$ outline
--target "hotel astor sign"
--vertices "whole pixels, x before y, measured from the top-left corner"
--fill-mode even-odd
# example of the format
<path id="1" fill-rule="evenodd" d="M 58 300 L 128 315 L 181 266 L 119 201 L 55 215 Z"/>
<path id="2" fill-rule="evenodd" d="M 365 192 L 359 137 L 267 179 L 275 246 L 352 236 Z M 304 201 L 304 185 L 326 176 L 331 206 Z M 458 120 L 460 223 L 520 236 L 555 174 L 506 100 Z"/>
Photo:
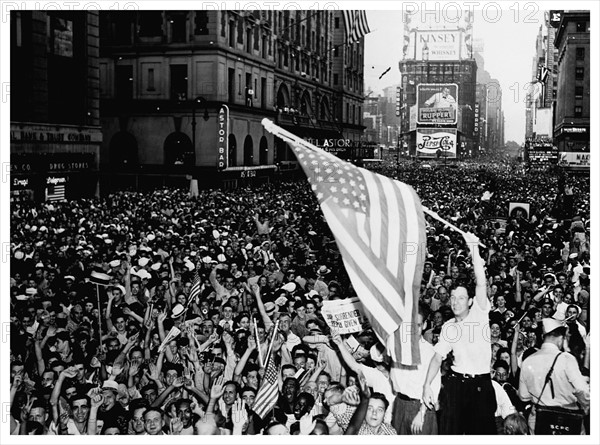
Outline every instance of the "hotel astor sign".
<path id="1" fill-rule="evenodd" d="M 217 138 L 218 143 L 217 144 L 218 149 L 217 158 L 217 166 L 218 170 L 222 170 L 228 167 L 228 151 L 229 129 L 229 109 L 226 105 L 222 105 L 218 113 Z"/>

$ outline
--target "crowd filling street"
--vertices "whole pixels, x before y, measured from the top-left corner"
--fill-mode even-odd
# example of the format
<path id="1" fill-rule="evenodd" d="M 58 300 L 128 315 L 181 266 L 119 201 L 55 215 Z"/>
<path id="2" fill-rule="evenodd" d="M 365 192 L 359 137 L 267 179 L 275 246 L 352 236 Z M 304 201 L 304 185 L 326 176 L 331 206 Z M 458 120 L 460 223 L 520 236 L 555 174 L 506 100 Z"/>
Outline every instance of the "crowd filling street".
<path id="1" fill-rule="evenodd" d="M 589 434 L 590 176 L 568 175 L 558 170 L 532 171 L 504 162 L 474 162 L 429 168 L 405 161 L 374 164 L 369 169 L 412 185 L 424 205 L 464 231 L 464 235 L 427 216 L 427 242 L 417 318 L 421 364 L 410 368 L 394 362 L 365 318 L 357 332 L 343 335 L 331 328 L 322 311 L 323 305 L 357 296 L 344 267 L 338 247 L 306 178 L 226 191 L 202 190 L 193 198 L 186 189 L 163 189 L 150 192 L 121 191 L 98 199 L 45 203 L 21 202 L 11 205 L 10 340 L 10 431 L 16 435 L 278 435 L 551 434 L 556 425 L 551 414 L 557 410 L 572 416 L 572 423 L 558 425 L 574 433 Z M 511 202 L 529 204 L 510 214 Z"/>

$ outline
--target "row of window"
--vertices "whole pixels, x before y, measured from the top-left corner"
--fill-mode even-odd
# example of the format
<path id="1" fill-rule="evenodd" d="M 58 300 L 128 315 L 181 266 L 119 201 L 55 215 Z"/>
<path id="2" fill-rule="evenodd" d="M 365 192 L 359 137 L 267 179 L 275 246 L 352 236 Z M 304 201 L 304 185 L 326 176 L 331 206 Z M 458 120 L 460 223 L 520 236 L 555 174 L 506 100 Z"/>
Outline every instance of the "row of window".
<path id="1" fill-rule="evenodd" d="M 101 38 L 106 38 L 116 44 L 130 44 L 138 38 L 161 38 L 166 36 L 169 43 L 185 43 L 188 39 L 188 12 L 182 11 L 172 11 L 163 13 L 162 11 L 142 11 L 137 14 L 130 13 L 125 11 L 112 14 L 108 13 L 100 13 L 101 27 Z M 209 17 L 207 11 L 194 11 L 194 18 L 190 30 L 195 35 L 209 35 Z"/>

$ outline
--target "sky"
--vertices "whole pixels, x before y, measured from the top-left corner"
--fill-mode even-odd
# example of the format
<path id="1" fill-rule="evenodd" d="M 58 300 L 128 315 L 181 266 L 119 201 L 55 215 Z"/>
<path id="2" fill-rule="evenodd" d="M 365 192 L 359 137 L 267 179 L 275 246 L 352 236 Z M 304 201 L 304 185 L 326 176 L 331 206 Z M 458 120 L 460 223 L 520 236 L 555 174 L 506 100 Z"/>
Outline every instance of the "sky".
<path id="1" fill-rule="evenodd" d="M 538 8 L 518 11 L 508 9 L 512 3 L 499 2 L 503 9 L 497 17 L 495 9 L 488 9 L 485 16 L 482 10 L 475 10 L 473 26 L 473 39 L 483 39 L 484 47 L 483 53 L 485 69 L 491 77 L 499 80 L 502 90 L 502 105 L 505 117 L 505 140 L 523 143 L 525 135 L 525 92 L 532 73 L 532 60 L 535 54 L 535 43 L 539 28 L 544 18 L 544 11 Z M 365 37 L 365 91 L 372 89 L 374 95 L 382 93 L 383 88 L 400 82 L 401 75 L 397 64 L 402 58 L 403 33 L 402 10 L 367 10 L 367 18 L 372 32 Z M 455 28 L 456 24 L 444 21 L 444 17 L 454 19 L 456 12 L 448 9 L 446 17 L 441 9 L 439 27 Z M 422 10 L 413 15 L 413 26 L 426 19 Z M 392 69 L 379 80 L 378 78 L 390 65 Z M 429 15 L 430 20 L 435 18 Z"/>

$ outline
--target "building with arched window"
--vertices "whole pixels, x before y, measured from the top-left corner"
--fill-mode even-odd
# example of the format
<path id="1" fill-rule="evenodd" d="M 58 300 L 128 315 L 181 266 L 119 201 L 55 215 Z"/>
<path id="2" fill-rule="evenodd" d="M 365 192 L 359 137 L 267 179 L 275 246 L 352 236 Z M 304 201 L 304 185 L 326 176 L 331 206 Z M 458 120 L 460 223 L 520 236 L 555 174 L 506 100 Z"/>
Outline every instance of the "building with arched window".
<path id="1" fill-rule="evenodd" d="M 316 142 L 327 138 L 359 140 L 361 132 L 362 72 L 362 42 L 346 46 L 355 53 L 351 65 L 340 59 L 339 45 L 345 40 L 341 13 L 330 11 L 283 11 L 108 11 L 100 13 L 100 49 L 101 121 L 104 138 L 100 155 L 103 184 L 107 190 L 134 183 L 141 188 L 146 184 L 172 184 L 190 177 L 197 178 L 201 186 L 234 187 L 242 183 L 267 181 L 277 174 L 299 174 L 296 158 L 285 143 L 264 130 L 260 121 L 266 117 L 303 138 L 311 138 Z M 348 72 L 348 83 L 336 83 L 335 70 Z M 344 112 L 347 102 L 352 102 L 353 118 Z"/>

